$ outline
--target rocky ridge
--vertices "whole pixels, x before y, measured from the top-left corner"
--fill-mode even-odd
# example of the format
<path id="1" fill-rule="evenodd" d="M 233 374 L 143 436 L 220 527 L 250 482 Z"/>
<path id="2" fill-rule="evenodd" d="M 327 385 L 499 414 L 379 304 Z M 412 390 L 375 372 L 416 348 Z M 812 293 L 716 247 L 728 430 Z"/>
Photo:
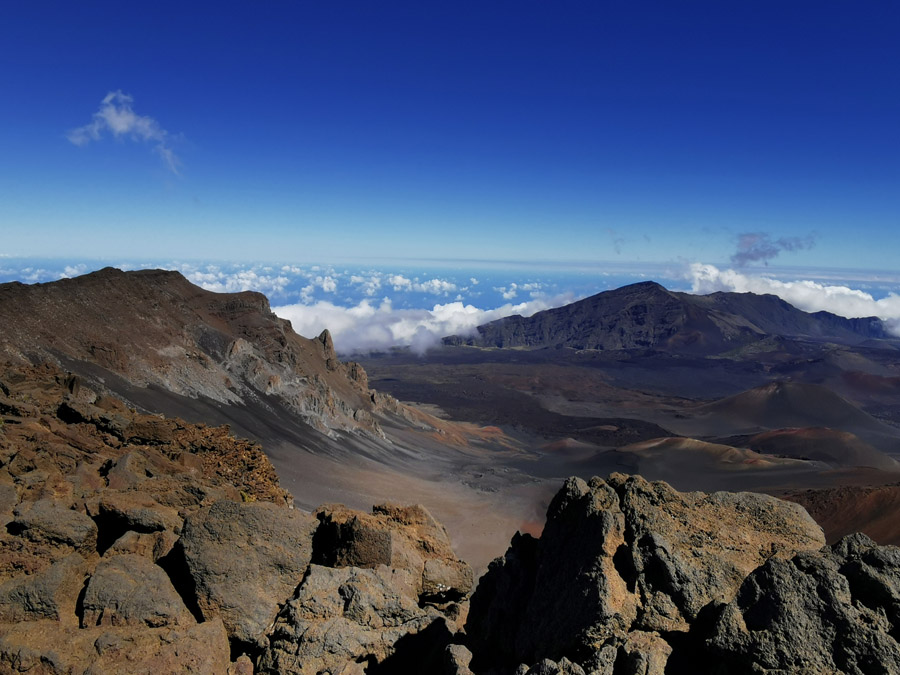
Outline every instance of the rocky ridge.
<path id="1" fill-rule="evenodd" d="M 720 292 L 702 296 L 670 291 L 655 282 L 642 282 L 598 294 L 562 307 L 545 310 L 529 317 L 509 316 L 478 327 L 475 336 L 452 336 L 444 339 L 444 344 L 505 348 L 565 347 L 575 349 L 600 350 L 652 349 L 689 354 L 719 354 L 761 341 L 770 336 L 783 336 L 820 341 L 824 340 L 853 344 L 869 339 L 890 338 L 881 320 L 875 317 L 848 319 L 825 312 L 805 313 L 773 295 Z"/>
<path id="2" fill-rule="evenodd" d="M 157 672 L 331 674 L 436 673 L 450 675 L 616 675 L 678 673 L 883 673 L 900 671 L 900 550 L 855 534 L 827 547 L 821 530 L 799 505 L 752 493 L 683 493 L 637 476 L 567 480 L 551 502 L 542 536 L 516 535 L 505 555 L 493 562 L 474 590 L 472 570 L 453 553 L 447 532 L 423 507 L 382 504 L 365 514 L 333 503 L 308 514 L 292 508 L 260 448 L 218 429 L 140 414 L 108 396 L 99 396 L 77 378 L 51 365 L 0 367 L 0 510 L 7 528 L 0 535 L 0 672 L 62 673 Z"/>
<path id="3" fill-rule="evenodd" d="M 377 417 L 384 414 L 405 414 L 404 408 L 393 398 L 370 391 L 365 371 L 358 363 L 339 361 L 328 330 L 311 340 L 295 334 L 289 322 L 272 313 L 267 298 L 258 292 L 214 293 L 193 285 L 178 272 L 161 270 L 124 271 L 108 268 L 78 277 L 49 283 L 27 285 L 16 282 L 0 285 L 0 357 L 19 363 L 52 362 L 78 373 L 96 389 L 106 389 L 127 400 L 130 392 L 109 374 L 123 378 L 129 386 L 144 389 L 152 387 L 193 399 L 203 398 L 223 405 L 256 405 L 265 409 L 277 402 L 317 431 L 332 437 L 337 430 L 383 437 Z"/>

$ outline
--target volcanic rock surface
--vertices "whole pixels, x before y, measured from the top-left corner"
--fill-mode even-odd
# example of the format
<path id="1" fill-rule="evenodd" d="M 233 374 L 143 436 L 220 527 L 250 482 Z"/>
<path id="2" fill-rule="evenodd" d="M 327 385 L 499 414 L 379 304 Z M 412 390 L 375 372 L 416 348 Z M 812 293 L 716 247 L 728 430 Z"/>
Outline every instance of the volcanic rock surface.
<path id="1" fill-rule="evenodd" d="M 381 504 L 369 515 L 334 504 L 314 515 L 291 508 L 292 499 L 280 488 L 270 463 L 257 445 L 231 437 L 227 428 L 213 428 L 141 414 L 108 396 L 99 396 L 78 378 L 51 365 L 27 366 L 8 364 L 0 369 L 0 503 L 7 526 L 0 536 L 0 672 L 67 673 L 131 672 L 251 673 L 271 662 L 278 673 L 337 672 L 364 663 L 392 672 L 393 664 L 438 664 L 458 625 L 473 582 L 472 569 L 453 554 L 446 531 L 423 507 Z M 407 647 L 409 636 L 424 636 Z"/>

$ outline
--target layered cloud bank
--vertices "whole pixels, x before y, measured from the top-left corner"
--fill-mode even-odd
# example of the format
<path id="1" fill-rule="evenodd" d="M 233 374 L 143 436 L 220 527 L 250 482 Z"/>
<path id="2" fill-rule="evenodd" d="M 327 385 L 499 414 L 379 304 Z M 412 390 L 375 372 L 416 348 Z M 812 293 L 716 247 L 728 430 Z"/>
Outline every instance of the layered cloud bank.
<path id="1" fill-rule="evenodd" d="M 300 303 L 272 308 L 278 316 L 290 320 L 295 331 L 302 335 L 313 336 L 327 327 L 332 334 L 337 350 L 343 353 L 353 353 L 383 350 L 399 346 L 408 346 L 420 354 L 438 343 L 442 337 L 450 335 L 471 335 L 477 326 L 513 314 L 528 316 L 544 309 L 561 305 L 575 300 L 571 295 L 549 299 L 537 299 L 517 304 L 507 304 L 487 311 L 459 301 L 435 305 L 430 309 L 396 309 L 388 298 L 376 305 L 365 299 L 352 307 L 342 307 L 327 301 L 320 301 L 313 304 Z"/>
<path id="2" fill-rule="evenodd" d="M 842 285 L 830 285 L 810 280 L 783 281 L 767 276 L 747 274 L 730 269 L 724 271 L 710 264 L 695 263 L 690 265 L 689 274 L 693 293 L 704 294 L 720 291 L 741 292 L 750 292 L 758 294 L 773 294 L 798 308 L 808 312 L 825 311 L 849 318 L 875 316 L 881 318 L 892 332 L 900 336 L 900 295 L 892 293 L 878 300 L 867 292 Z"/>

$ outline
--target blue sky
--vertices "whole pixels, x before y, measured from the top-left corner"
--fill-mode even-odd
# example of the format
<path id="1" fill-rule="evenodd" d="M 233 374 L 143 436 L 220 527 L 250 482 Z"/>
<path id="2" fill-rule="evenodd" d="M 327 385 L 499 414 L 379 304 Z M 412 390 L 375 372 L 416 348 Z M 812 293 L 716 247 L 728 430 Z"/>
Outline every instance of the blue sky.
<path id="1" fill-rule="evenodd" d="M 690 3 L 600 2 L 242 2 L 142 4 L 32 1 L 0 6 L 0 256 L 321 261 L 444 258 L 476 260 L 595 261 L 732 265 L 742 234 L 757 237 L 738 262 L 750 270 L 771 262 L 808 268 L 897 269 L 900 231 L 900 7 L 895 3 L 798 2 Z"/>

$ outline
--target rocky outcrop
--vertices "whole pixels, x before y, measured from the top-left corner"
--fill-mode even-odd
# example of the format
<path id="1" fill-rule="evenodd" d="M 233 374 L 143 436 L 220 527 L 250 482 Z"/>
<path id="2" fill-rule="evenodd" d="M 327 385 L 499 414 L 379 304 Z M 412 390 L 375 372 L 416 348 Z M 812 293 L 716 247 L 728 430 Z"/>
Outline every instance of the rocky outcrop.
<path id="1" fill-rule="evenodd" d="M 146 557 L 135 554 L 123 554 L 110 557 L 101 561 L 92 574 L 85 588 L 81 618 L 84 626 L 146 626 L 154 628 L 167 626 L 192 625 L 196 623 L 164 570 Z"/>
<path id="2" fill-rule="evenodd" d="M 159 675 L 163 673 L 224 674 L 228 672 L 230 660 L 228 641 L 221 620 L 181 628 L 111 627 L 103 626 L 81 629 L 65 626 L 55 621 L 39 621 L 17 624 L 0 624 L 0 673 L 37 673 L 49 675 L 61 675 L 95 673 L 127 673 L 131 675 Z"/>
<path id="3" fill-rule="evenodd" d="M 271 672 L 412 672 L 439 666 L 461 619 L 472 584 L 472 569 L 454 555 L 445 529 L 421 506 L 379 505 L 370 515 L 332 504 L 314 515 L 295 511 L 258 446 L 231 437 L 226 430 L 139 414 L 113 399 L 98 396 L 77 379 L 51 366 L 28 367 L 0 367 L 0 507 L 8 526 L 0 532 L 0 672 L 80 673 L 93 672 L 149 672 L 251 673 L 265 667 Z"/>
<path id="4" fill-rule="evenodd" d="M 316 514 L 321 524 L 316 533 L 316 561 L 334 567 L 350 566 L 372 568 L 381 565 L 411 571 L 415 583 L 415 593 L 425 601 L 440 604 L 462 599 L 472 591 L 473 575 L 470 566 L 456 558 L 446 531 L 424 507 L 383 504 L 374 506 L 372 514 L 363 514 L 339 505 L 321 507 Z"/>
<path id="5" fill-rule="evenodd" d="M 255 444 L 233 438 L 224 430 L 139 414 L 114 399 L 99 397 L 77 379 L 51 366 L 6 366 L 0 367 L 0 501 L 7 527 L 0 531 L 0 672 L 71 673 L 100 672 L 154 673 L 171 672 L 227 673 L 232 649 L 222 619 L 213 616 L 199 624 L 184 599 L 196 606 L 171 550 L 182 534 L 184 521 L 222 500 L 250 500 L 258 511 L 270 508 L 278 514 L 299 514 L 284 507 L 290 503 L 265 456 Z M 293 593 L 296 582 L 285 591 L 282 602 Z M 308 559 L 312 535 L 304 537 Z"/>
<path id="6" fill-rule="evenodd" d="M 820 529 L 802 509 L 771 497 L 747 493 L 679 493 L 664 483 L 650 483 L 640 478 L 615 474 L 605 481 L 596 477 L 589 482 L 570 478 L 551 503 L 543 533 L 538 541 L 526 535 L 516 537 L 505 557 L 493 563 L 473 596 L 467 625 L 474 669 L 507 668 L 567 657 L 593 673 L 623 662 L 646 664 L 633 672 L 663 672 L 671 642 L 688 633 L 710 606 L 731 601 L 747 574 L 771 558 L 787 558 L 802 550 L 816 550 L 825 543 Z"/>

